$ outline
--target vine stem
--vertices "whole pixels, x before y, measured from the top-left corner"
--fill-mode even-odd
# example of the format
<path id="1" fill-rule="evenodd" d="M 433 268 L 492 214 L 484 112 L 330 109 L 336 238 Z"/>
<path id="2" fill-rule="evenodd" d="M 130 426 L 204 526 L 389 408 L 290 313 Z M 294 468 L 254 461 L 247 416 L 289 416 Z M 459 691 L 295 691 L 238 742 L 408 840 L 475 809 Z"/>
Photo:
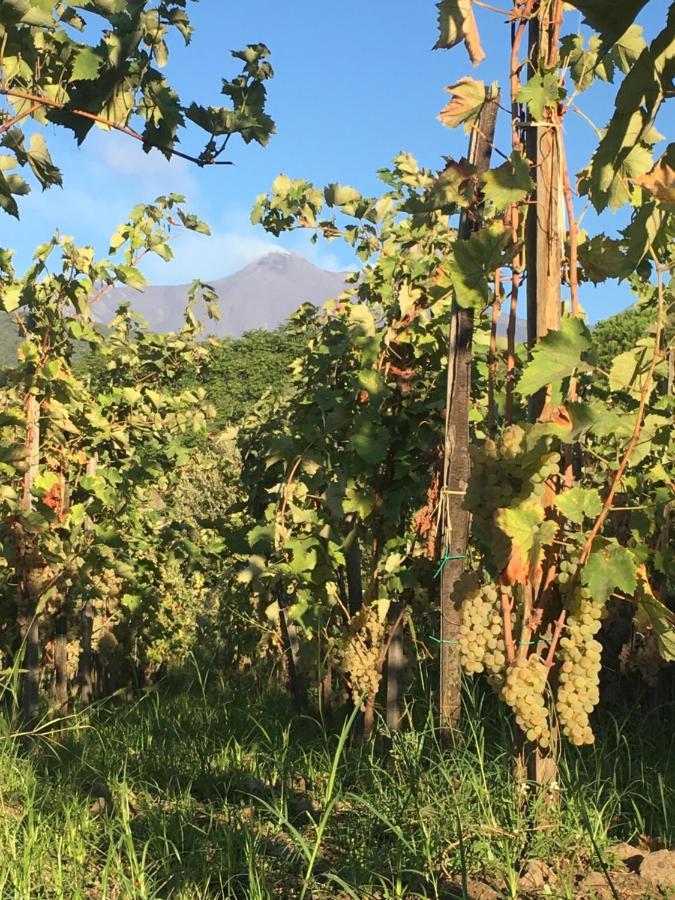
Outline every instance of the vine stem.
<path id="1" fill-rule="evenodd" d="M 569 278 L 572 313 L 575 317 L 580 315 L 578 266 L 578 227 L 573 204 L 573 194 L 569 174 L 566 152 L 562 135 L 559 135 L 559 149 L 561 157 L 563 180 L 563 188 L 568 220 L 569 244 Z"/>
<path id="2" fill-rule="evenodd" d="M 515 0 L 513 13 L 514 17 L 519 19 L 517 25 L 513 22 L 511 30 L 510 79 L 511 118 L 512 122 L 512 146 L 514 151 L 521 149 L 522 143 L 518 129 L 520 120 L 516 98 L 520 87 L 520 78 L 519 51 L 527 23 L 532 13 L 536 0 L 527 0 L 523 8 L 519 10 L 519 3 Z M 520 250 L 514 249 L 512 269 L 511 298 L 507 331 L 506 392 L 505 403 L 505 425 L 511 425 L 513 418 L 515 375 L 515 337 L 518 294 L 521 278 L 522 255 Z M 518 205 L 513 203 L 507 216 L 511 229 L 514 248 L 518 247 L 518 235 L 520 220 Z"/>
<path id="3" fill-rule="evenodd" d="M 3 134 L 10 130 L 13 126 L 17 124 L 24 119 L 32 115 L 45 105 L 41 100 L 40 102 L 36 102 L 26 110 L 14 116 L 7 121 L 3 122 L 0 128 L 0 134 Z"/>
<path id="4" fill-rule="evenodd" d="M 631 437 L 621 462 L 615 473 L 601 510 L 584 544 L 580 554 L 579 563 L 575 577 L 575 583 L 591 553 L 593 544 L 612 509 L 612 504 L 641 435 L 645 412 L 651 391 L 656 367 L 662 356 L 660 348 L 664 324 L 664 301 L 663 268 L 652 251 L 651 255 L 655 263 L 657 276 L 658 309 L 654 353 L 641 392 L 639 405 Z M 553 664 L 555 653 L 566 619 L 568 611 L 565 607 L 558 617 L 545 665 L 550 669 Z M 574 584 L 568 594 L 573 593 Z"/>
<path id="5" fill-rule="evenodd" d="M 500 593 L 504 635 L 504 641 L 508 663 L 512 663 L 515 659 L 516 655 L 511 618 L 512 606 L 507 593 L 500 586 Z"/>
<path id="6" fill-rule="evenodd" d="M 97 123 L 117 131 L 140 142 L 145 146 L 153 148 L 193 163 L 201 167 L 209 165 L 233 165 L 232 161 L 220 160 L 213 157 L 197 157 L 147 139 L 140 133 L 128 126 L 116 123 L 102 116 L 78 108 L 69 109 L 66 104 L 49 98 L 22 91 L 6 88 L 0 88 L 0 94 L 11 98 L 23 100 L 42 106 L 48 106 Z M 30 111 L 14 118 L 18 121 L 31 113 Z M 8 127 L 6 122 L 0 129 L 0 133 Z"/>
<path id="7" fill-rule="evenodd" d="M 494 296 L 491 313 L 491 324 L 488 361 L 488 400 L 487 425 L 489 437 L 494 438 L 496 420 L 495 407 L 495 399 L 496 381 L 498 365 L 496 348 L 497 344 L 497 327 L 502 300 L 501 283 L 501 270 L 497 268 L 494 278 Z"/>

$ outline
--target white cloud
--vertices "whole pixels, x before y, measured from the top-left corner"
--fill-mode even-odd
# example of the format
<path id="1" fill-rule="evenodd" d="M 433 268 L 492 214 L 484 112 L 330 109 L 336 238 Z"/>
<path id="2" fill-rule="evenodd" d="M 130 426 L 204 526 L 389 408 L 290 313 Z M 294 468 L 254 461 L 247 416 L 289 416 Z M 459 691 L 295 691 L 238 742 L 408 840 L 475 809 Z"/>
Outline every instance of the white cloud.
<path id="1" fill-rule="evenodd" d="M 174 258 L 170 263 L 165 263 L 157 257 L 147 257 L 143 267 L 144 274 L 152 283 L 161 284 L 187 283 L 197 278 L 206 281 L 219 279 L 236 271 L 266 253 L 283 250 L 273 239 L 253 233 L 225 230 L 213 232 L 211 237 L 190 232 L 177 232 L 172 244 Z"/>
<path id="2" fill-rule="evenodd" d="M 145 154 L 140 143 L 120 134 L 106 134 L 99 132 L 92 133 L 87 146 L 87 168 L 95 177 L 106 179 L 124 180 L 126 191 L 148 202 L 158 195 L 168 193 L 179 193 L 188 195 L 195 201 L 198 194 L 198 184 L 190 164 L 179 157 L 173 157 L 170 162 L 157 149 Z"/>

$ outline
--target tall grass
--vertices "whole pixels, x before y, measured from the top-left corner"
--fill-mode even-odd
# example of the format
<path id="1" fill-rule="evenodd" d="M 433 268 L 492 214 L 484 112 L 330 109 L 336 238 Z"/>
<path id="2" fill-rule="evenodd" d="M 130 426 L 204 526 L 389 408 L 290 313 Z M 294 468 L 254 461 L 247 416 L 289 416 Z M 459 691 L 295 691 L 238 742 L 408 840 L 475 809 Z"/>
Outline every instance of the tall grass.
<path id="1" fill-rule="evenodd" d="M 562 803 L 545 817 L 518 802 L 511 777 L 509 727 L 497 704 L 479 690 L 467 695 L 462 736 L 449 751 L 439 745 L 429 709 L 421 701 L 410 711 L 417 728 L 391 736 L 380 722 L 375 742 L 362 746 L 353 738 L 353 717 L 338 724 L 331 735 L 313 718 L 294 716 L 282 691 L 242 678 L 219 684 L 194 672 L 189 685 L 169 683 L 132 704 L 109 706 L 36 737 L 30 751 L 3 726 L 0 736 L 0 898 L 238 898 L 309 897 L 401 898 L 463 896 L 476 876 L 493 885 L 503 897 L 517 897 L 519 873 L 528 859 L 545 860 L 560 869 L 558 896 L 574 897 L 574 871 L 599 867 L 611 842 L 644 834 L 672 843 L 674 789 L 672 708 L 601 723 L 598 745 L 580 751 L 565 749 L 560 768 Z"/>

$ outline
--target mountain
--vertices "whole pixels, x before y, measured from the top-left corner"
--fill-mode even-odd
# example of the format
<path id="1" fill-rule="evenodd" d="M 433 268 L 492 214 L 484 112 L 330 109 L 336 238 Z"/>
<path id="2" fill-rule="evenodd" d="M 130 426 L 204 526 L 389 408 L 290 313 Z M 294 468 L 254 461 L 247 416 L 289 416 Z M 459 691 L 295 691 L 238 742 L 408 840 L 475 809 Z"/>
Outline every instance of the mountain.
<path id="1" fill-rule="evenodd" d="M 227 335 L 237 337 L 252 329 L 274 330 L 304 303 L 309 302 L 319 305 L 337 296 L 344 289 L 347 273 L 336 273 L 319 269 L 299 254 L 283 252 L 272 252 L 257 259 L 236 273 L 210 283 L 220 298 L 220 321 L 208 320 L 201 305 L 197 304 L 196 313 L 209 334 L 219 337 Z M 183 315 L 190 285 L 149 286 L 142 292 L 126 287 L 117 288 L 107 293 L 95 307 L 95 315 L 102 322 L 109 322 L 120 302 L 127 301 L 147 320 L 151 330 L 165 332 L 179 329 L 183 323 Z"/>
<path id="2" fill-rule="evenodd" d="M 240 337 L 244 332 L 256 329 L 274 330 L 306 301 L 319 305 L 339 295 L 345 287 L 346 272 L 336 273 L 320 269 L 298 254 L 276 251 L 260 257 L 236 273 L 210 283 L 220 299 L 220 320 L 209 320 L 201 303 L 197 303 L 196 314 L 205 325 L 206 332 L 217 337 L 229 336 Z M 184 323 L 184 312 L 190 285 L 150 285 L 143 292 L 124 286 L 109 291 L 94 305 L 93 314 L 103 325 L 112 319 L 120 303 L 127 302 L 146 319 L 151 330 L 161 332 L 177 331 Z M 0 365 L 14 362 L 17 342 L 15 327 L 8 316 L 0 316 Z M 526 339 L 526 325 L 520 318 L 517 322 L 516 337 L 519 342 Z M 506 331 L 507 316 L 501 315 L 498 332 L 502 337 Z"/>
<path id="3" fill-rule="evenodd" d="M 320 269 L 298 254 L 284 251 L 275 251 L 260 257 L 236 273 L 210 283 L 220 299 L 220 321 L 209 321 L 202 306 L 197 304 L 196 312 L 208 333 L 218 337 L 229 336 L 239 337 L 246 331 L 257 329 L 273 330 L 280 325 L 306 301 L 318 306 L 340 294 L 345 286 L 346 272 L 336 273 Z M 121 302 L 127 301 L 147 320 L 151 330 L 165 332 L 179 329 L 183 323 L 183 313 L 190 286 L 185 285 L 169 286 L 147 286 L 143 292 L 125 287 L 115 289 L 105 294 L 95 309 L 95 315 L 103 323 L 109 322 Z M 526 323 L 518 318 L 515 338 L 520 342 L 526 340 Z M 498 332 L 503 336 L 506 332 L 507 316 L 501 315 Z"/>

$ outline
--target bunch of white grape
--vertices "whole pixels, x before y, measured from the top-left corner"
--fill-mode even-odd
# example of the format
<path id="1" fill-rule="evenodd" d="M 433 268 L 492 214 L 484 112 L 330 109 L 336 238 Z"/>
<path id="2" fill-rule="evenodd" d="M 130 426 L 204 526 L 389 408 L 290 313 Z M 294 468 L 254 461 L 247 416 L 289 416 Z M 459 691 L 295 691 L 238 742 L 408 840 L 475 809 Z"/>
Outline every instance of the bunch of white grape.
<path id="1" fill-rule="evenodd" d="M 335 658 L 336 664 L 348 678 L 354 704 L 364 706 L 367 698 L 377 693 L 381 677 L 378 665 L 384 637 L 384 624 L 381 620 L 376 606 L 363 606 L 352 618 L 336 645 Z"/>
<path id="2" fill-rule="evenodd" d="M 495 584 L 478 585 L 474 583 L 473 587 L 466 591 L 461 606 L 461 624 L 459 630 L 459 645 L 461 666 L 467 674 L 486 672 L 490 675 L 493 684 L 501 680 L 506 660 L 506 653 L 503 632 L 503 621 L 499 589 Z"/>
<path id="3" fill-rule="evenodd" d="M 533 497 L 541 498 L 544 493 L 546 482 L 560 472 L 560 453 L 543 451 L 545 447 L 540 440 L 532 446 L 528 446 L 528 431 L 520 425 L 511 425 L 504 430 L 498 441 L 488 440 L 481 446 L 471 449 L 472 470 L 467 492 L 468 505 L 476 520 L 483 528 L 491 526 L 495 510 L 510 506 L 515 501 L 519 502 Z"/>
<path id="4" fill-rule="evenodd" d="M 529 741 L 537 741 L 542 748 L 550 746 L 550 731 L 548 719 L 548 711 L 545 700 L 545 692 L 548 674 L 548 670 L 544 662 L 538 654 L 534 653 L 526 658 L 517 658 L 507 667 L 505 682 L 501 692 L 502 698 L 513 711 L 518 725 Z"/>
<path id="5" fill-rule="evenodd" d="M 577 746 L 594 743 L 594 736 L 589 723 L 589 716 L 599 701 L 599 681 L 602 646 L 594 637 L 600 629 L 604 607 L 592 601 L 590 590 L 584 587 L 576 587 L 570 614 L 567 619 L 565 635 L 561 638 L 559 655 L 560 667 L 556 704 L 557 713 L 564 733 L 571 742 Z"/>

